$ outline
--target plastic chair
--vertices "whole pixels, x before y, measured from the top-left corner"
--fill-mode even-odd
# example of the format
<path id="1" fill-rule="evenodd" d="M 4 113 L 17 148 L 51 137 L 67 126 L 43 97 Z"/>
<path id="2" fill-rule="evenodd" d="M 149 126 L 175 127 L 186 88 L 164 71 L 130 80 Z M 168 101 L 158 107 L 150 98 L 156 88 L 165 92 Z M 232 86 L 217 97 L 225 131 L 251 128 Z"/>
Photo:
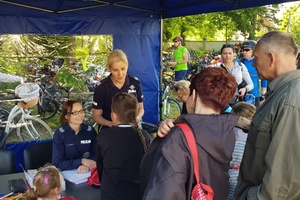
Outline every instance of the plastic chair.
<path id="1" fill-rule="evenodd" d="M 51 141 L 47 141 L 34 144 L 24 149 L 24 154 L 23 152 L 24 160 L 24 168 L 25 170 L 32 169 L 37 169 L 44 166 L 45 164 L 50 163 L 51 163 L 52 159 L 52 139 Z"/>
<path id="2" fill-rule="evenodd" d="M 0 156 L 1 160 L 0 169 L 0 175 L 15 173 L 15 163 L 14 152 L 12 150 L 3 148 L 0 148 Z"/>

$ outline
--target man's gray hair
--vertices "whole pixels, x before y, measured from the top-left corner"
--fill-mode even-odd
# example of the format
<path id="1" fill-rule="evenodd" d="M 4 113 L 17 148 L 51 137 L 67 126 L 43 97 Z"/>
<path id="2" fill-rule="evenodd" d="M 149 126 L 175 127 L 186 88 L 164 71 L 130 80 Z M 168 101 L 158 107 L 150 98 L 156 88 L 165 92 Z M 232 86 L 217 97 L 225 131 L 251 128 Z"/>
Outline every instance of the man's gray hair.
<path id="1" fill-rule="evenodd" d="M 262 50 L 263 48 L 264 53 L 275 52 L 282 55 L 292 55 L 296 56 L 298 52 L 298 48 L 293 37 L 290 34 L 279 31 L 271 31 L 262 36 L 260 40 L 258 41 L 257 45 L 261 46 Z"/>

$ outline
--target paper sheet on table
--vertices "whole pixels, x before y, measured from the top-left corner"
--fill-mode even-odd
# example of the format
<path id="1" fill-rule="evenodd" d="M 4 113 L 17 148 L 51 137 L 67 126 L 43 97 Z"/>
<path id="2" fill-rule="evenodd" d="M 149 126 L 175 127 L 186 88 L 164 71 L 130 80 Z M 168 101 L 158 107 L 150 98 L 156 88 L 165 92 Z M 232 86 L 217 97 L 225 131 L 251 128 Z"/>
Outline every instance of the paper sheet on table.
<path id="1" fill-rule="evenodd" d="M 89 176 L 90 176 L 90 172 L 89 172 L 82 174 L 77 173 L 77 169 L 73 169 L 75 170 L 66 170 L 61 172 L 62 176 L 63 174 L 64 179 L 75 184 L 78 184 L 86 182 Z"/>
<path id="2" fill-rule="evenodd" d="M 25 177 L 27 181 L 31 188 L 32 186 L 33 188 L 33 180 L 38 171 L 36 170 L 28 170 L 28 172 L 25 170 L 21 164 L 19 164 L 21 167 L 24 173 Z M 65 191 L 66 189 L 66 184 L 64 180 L 64 176 L 63 178 L 62 173 L 60 173 L 60 177 L 61 187 L 62 191 Z"/>
<path id="3" fill-rule="evenodd" d="M 29 173 L 25 170 L 21 164 L 19 164 L 21 167 L 25 175 L 25 177 L 27 181 L 31 188 L 33 185 L 33 179 L 37 172 L 37 170 L 31 170 L 31 172 Z"/>

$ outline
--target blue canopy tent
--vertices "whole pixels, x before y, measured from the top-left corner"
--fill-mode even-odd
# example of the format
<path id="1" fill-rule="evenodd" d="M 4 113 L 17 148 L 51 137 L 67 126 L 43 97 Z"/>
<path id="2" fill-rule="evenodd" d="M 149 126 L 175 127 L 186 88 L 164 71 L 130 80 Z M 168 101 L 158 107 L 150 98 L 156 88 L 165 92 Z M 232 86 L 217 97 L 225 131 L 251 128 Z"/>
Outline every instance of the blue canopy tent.
<path id="1" fill-rule="evenodd" d="M 162 19 L 166 18 L 203 13 L 231 10 L 277 3 L 289 2 L 291 0 L 181 0 L 80 0 L 0 0 L 0 34 L 49 34 L 70 35 L 93 34 L 113 34 L 113 47 L 124 50 L 128 56 L 129 62 L 129 73 L 140 78 L 143 87 L 145 112 L 144 121 L 152 123 L 157 123 L 159 119 L 159 94 L 160 86 L 159 82 L 161 65 L 160 61 L 161 49 L 161 29 Z"/>

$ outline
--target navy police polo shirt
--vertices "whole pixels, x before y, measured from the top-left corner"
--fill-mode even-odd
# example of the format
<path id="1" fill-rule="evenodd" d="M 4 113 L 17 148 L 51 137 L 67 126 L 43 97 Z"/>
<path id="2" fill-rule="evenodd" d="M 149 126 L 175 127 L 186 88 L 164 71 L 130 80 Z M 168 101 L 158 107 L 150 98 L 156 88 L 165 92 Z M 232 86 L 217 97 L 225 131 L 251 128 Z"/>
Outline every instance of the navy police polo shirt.
<path id="1" fill-rule="evenodd" d="M 103 112 L 101 116 L 107 120 L 111 121 L 111 109 L 112 99 L 115 94 L 122 92 L 126 92 L 132 94 L 136 96 L 139 103 L 144 101 L 143 100 L 142 88 L 138 78 L 130 75 L 126 75 L 125 83 L 121 89 L 120 89 L 114 85 L 110 77 L 110 76 L 100 81 L 96 87 L 94 94 L 93 101 L 93 108 L 96 109 L 102 109 Z"/>

